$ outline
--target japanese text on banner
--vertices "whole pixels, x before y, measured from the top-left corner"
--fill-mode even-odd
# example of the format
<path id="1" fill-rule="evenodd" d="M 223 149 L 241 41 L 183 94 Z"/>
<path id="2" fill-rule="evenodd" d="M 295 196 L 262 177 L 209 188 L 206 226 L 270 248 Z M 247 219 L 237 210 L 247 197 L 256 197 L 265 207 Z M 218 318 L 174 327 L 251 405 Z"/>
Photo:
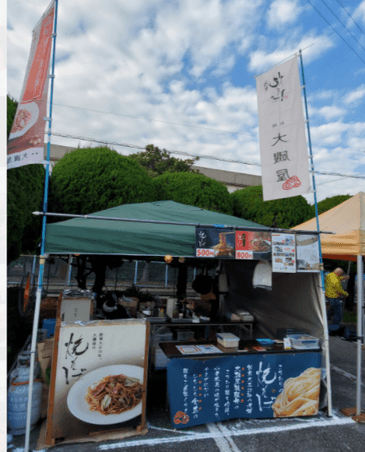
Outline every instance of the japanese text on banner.
<path id="1" fill-rule="evenodd" d="M 298 69 L 297 56 L 256 78 L 258 102 L 260 149 L 262 173 L 263 197 L 265 201 L 290 197 L 308 193 L 311 191 L 309 172 L 309 166 L 301 92 Z"/>

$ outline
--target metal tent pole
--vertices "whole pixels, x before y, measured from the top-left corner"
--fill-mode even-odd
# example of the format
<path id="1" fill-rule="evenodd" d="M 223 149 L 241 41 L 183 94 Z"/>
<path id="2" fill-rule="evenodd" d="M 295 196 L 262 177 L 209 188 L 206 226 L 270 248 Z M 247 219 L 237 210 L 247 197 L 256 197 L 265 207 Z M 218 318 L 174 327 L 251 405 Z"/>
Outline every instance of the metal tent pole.
<path id="1" fill-rule="evenodd" d="M 39 270 L 35 309 L 33 323 L 31 349 L 30 370 L 28 394 L 27 414 L 26 427 L 25 444 L 24 451 L 29 452 L 29 446 L 31 422 L 32 400 L 32 396 L 34 377 L 35 358 L 37 346 L 37 336 L 41 301 L 44 266 L 46 258 L 44 255 L 45 247 L 46 223 L 46 216 L 43 216 L 42 223 L 42 232 L 40 264 Z M 46 167 L 43 208 L 43 212 L 47 212 L 49 176 L 50 158 L 51 125 L 52 117 L 53 86 L 54 78 L 55 54 L 57 22 L 58 0 L 55 0 L 55 7 L 53 33 L 52 35 L 53 40 L 52 64 L 50 77 L 51 81 L 50 96 L 49 117 L 47 118 L 48 124 L 47 162 Z"/>
<path id="2" fill-rule="evenodd" d="M 318 217 L 318 211 L 316 187 L 315 180 L 313 157 L 310 132 L 308 109 L 306 94 L 305 80 L 304 73 L 304 69 L 301 50 L 299 50 L 303 85 L 303 90 L 305 105 L 306 118 L 309 149 L 310 155 L 311 169 L 313 189 L 315 209 L 318 238 L 319 255 L 320 259 L 321 289 L 321 297 L 322 319 L 324 331 L 324 348 L 326 365 L 328 400 L 328 416 L 332 418 L 332 394 L 330 368 L 329 349 L 329 338 L 327 317 L 325 297 L 325 288 L 324 279 L 323 262 L 321 246 L 319 218 Z"/>
<path id="3" fill-rule="evenodd" d="M 357 255 L 357 275 L 358 279 L 357 284 L 358 284 L 357 297 L 357 385 L 356 408 L 356 415 L 361 415 L 361 370 L 362 348 L 362 338 L 363 309 L 363 258 L 361 255 Z"/>

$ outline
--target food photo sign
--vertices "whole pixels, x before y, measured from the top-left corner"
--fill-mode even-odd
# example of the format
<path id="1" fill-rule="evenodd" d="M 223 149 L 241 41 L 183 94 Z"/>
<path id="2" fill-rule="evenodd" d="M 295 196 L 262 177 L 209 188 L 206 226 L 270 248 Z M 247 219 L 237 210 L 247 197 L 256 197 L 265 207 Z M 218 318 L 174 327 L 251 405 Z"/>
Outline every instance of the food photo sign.
<path id="1" fill-rule="evenodd" d="M 196 227 L 196 257 L 210 258 L 231 259 L 235 259 L 235 230 L 230 228 L 200 228 Z"/>
<path id="2" fill-rule="evenodd" d="M 147 323 L 140 319 L 62 323 L 59 329 L 58 346 L 53 358 L 51 382 L 50 402 L 47 423 L 47 440 L 88 436 L 96 437 L 98 433 L 112 431 L 123 428 L 143 426 L 145 419 L 147 363 L 148 338 Z"/>
<path id="3" fill-rule="evenodd" d="M 236 259 L 244 259 L 267 260 L 271 260 L 271 233 L 264 231 L 235 231 L 235 255 Z"/>

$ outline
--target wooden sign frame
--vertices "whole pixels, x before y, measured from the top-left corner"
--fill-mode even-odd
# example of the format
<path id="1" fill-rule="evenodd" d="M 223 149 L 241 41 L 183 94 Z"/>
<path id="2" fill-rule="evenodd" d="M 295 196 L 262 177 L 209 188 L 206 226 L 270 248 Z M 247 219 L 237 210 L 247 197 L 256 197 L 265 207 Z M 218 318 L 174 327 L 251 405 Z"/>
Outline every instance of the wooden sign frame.
<path id="1" fill-rule="evenodd" d="M 148 369 L 149 347 L 150 326 L 148 322 L 144 322 L 139 319 L 136 323 L 139 325 L 145 323 L 145 344 L 144 349 L 143 374 L 142 407 L 141 420 L 139 425 L 132 427 L 122 427 L 114 429 L 100 430 L 96 432 L 92 431 L 86 435 L 57 438 L 53 433 L 55 410 L 56 382 L 56 376 L 58 359 L 58 355 L 60 350 L 59 343 L 62 324 L 59 316 L 60 310 L 60 299 L 63 297 L 60 295 L 54 339 L 54 345 L 52 363 L 51 378 L 49 394 L 48 413 L 45 431 L 45 446 L 50 447 L 58 444 L 72 442 L 81 442 L 92 441 L 97 442 L 143 434 L 147 432 L 146 415 L 147 389 Z M 94 326 L 98 324 L 105 326 L 109 324 L 118 324 L 118 321 L 100 321 L 92 321 L 84 324 L 86 328 L 87 325 Z M 66 324 L 73 325 L 73 321 Z"/>

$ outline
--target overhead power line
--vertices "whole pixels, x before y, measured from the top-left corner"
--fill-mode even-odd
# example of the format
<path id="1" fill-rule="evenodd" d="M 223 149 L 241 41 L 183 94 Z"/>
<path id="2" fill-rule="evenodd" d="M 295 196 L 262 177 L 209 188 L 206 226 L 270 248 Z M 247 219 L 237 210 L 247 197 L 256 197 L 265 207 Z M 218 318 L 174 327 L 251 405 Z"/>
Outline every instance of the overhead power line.
<path id="1" fill-rule="evenodd" d="M 114 142 L 106 140 L 99 140 L 91 138 L 58 133 L 56 132 L 52 132 L 51 135 L 60 137 L 92 142 L 108 145 L 118 146 L 130 148 L 134 149 L 145 150 L 145 147 L 133 144 L 122 143 Z M 168 152 L 174 154 L 184 155 L 184 156 L 202 159 L 215 160 L 230 163 L 235 163 L 242 164 L 250 166 L 261 166 L 261 164 L 254 162 L 250 162 L 239 160 L 227 159 L 214 156 L 206 155 L 202 155 L 192 154 L 182 151 L 165 150 Z M 335 172 L 327 172 L 315 171 L 313 172 L 320 175 L 331 176 L 338 176 L 346 178 L 365 179 L 365 175 L 344 174 Z"/>
<path id="2" fill-rule="evenodd" d="M 357 53 L 339 33 L 332 25 L 321 13 L 311 2 L 312 1 L 308 0 L 307 1 L 323 19 L 335 32 L 345 43 L 358 57 L 365 65 L 365 60 Z"/>
<path id="3" fill-rule="evenodd" d="M 353 18 L 340 2 L 339 0 L 336 0 L 337 2 L 346 13 L 351 19 L 358 28 L 364 35 L 365 33 Z"/>
<path id="4" fill-rule="evenodd" d="M 111 115 L 121 117 L 125 117 L 135 119 L 148 121 L 166 124 L 170 125 L 174 125 L 211 131 L 219 133 L 232 134 L 248 136 L 252 137 L 252 134 L 241 132 L 237 132 L 219 129 L 202 126 L 185 124 L 183 123 L 164 121 L 146 117 L 135 116 L 129 115 L 124 114 L 114 113 L 92 109 L 81 107 L 65 105 L 54 103 L 52 104 L 61 107 L 77 109 L 91 112 Z"/>
<path id="5" fill-rule="evenodd" d="M 329 10 L 334 16 L 348 32 L 356 41 L 360 46 L 364 51 L 365 49 L 357 38 L 346 26 L 339 18 L 334 12 L 327 4 L 324 0 L 321 0 L 322 2 Z"/>

